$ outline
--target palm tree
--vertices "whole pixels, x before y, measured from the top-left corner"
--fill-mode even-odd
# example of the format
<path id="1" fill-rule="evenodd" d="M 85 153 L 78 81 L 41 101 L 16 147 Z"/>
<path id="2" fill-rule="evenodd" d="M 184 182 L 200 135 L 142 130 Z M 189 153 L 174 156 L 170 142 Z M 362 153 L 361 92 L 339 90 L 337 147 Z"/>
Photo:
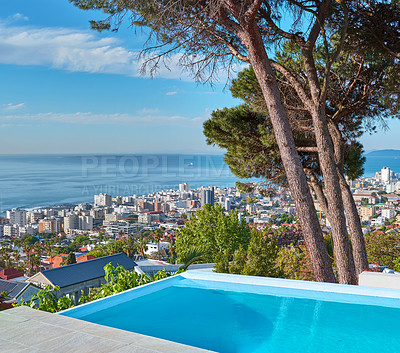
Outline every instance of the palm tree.
<path id="1" fill-rule="evenodd" d="M 168 246 L 169 256 L 170 254 L 169 261 L 171 263 L 176 263 L 176 247 L 175 243 L 172 238 L 169 238 L 169 242 Z"/>
<path id="2" fill-rule="evenodd" d="M 124 238 L 121 240 L 123 251 L 125 252 L 127 256 L 131 258 L 136 248 L 136 245 L 134 241 L 131 237 L 127 237 L 129 238 Z"/>
<path id="3" fill-rule="evenodd" d="M 54 247 L 55 240 L 53 239 L 48 239 L 44 244 L 44 248 L 47 254 L 50 258 L 50 265 L 52 265 L 52 259 L 53 255 Z"/>
<path id="4" fill-rule="evenodd" d="M 147 250 L 147 241 L 145 237 L 141 236 L 140 236 L 136 243 L 137 249 L 138 251 L 144 259 L 146 257 L 145 254 L 145 253 Z"/>
<path id="5" fill-rule="evenodd" d="M 13 256 L 14 262 L 17 268 L 19 267 L 19 264 L 21 256 L 19 250 L 17 249 L 18 250 L 13 250 Z"/>
<path id="6" fill-rule="evenodd" d="M 163 232 L 164 228 L 160 227 L 154 231 L 153 237 L 154 239 L 157 243 L 157 255 L 158 259 L 160 259 L 159 244 L 160 241 L 163 237 Z"/>
<path id="7" fill-rule="evenodd" d="M 187 270 L 188 267 L 195 262 L 199 261 L 201 260 L 204 253 L 203 251 L 195 247 L 191 247 L 185 254 L 181 259 L 183 263 L 183 265 L 178 269 L 181 270 Z"/>
<path id="8" fill-rule="evenodd" d="M 29 275 L 32 275 L 36 273 L 38 268 L 41 264 L 40 258 L 38 255 L 34 254 L 29 254 L 29 261 L 28 259 L 29 270 L 28 268 Z"/>
<path id="9" fill-rule="evenodd" d="M 0 256 L 3 262 L 4 262 L 4 266 L 7 268 L 12 267 L 12 263 L 11 254 L 12 251 L 11 248 L 5 246 L 1 248 L 0 249 Z"/>

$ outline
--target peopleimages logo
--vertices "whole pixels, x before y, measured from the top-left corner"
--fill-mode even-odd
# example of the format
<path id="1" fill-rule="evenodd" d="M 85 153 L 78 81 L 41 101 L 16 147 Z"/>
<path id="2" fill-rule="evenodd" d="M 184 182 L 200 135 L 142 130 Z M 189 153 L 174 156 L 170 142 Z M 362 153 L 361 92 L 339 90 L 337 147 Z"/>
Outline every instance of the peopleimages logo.
<path id="1" fill-rule="evenodd" d="M 173 190 L 177 190 L 179 188 L 179 184 L 129 184 L 121 185 L 117 184 L 113 185 L 107 184 L 102 184 L 100 185 L 86 185 L 82 187 L 82 195 L 86 196 L 90 196 L 102 193 L 110 195 L 146 195 L 161 191 Z"/>
<path id="2" fill-rule="evenodd" d="M 229 168 L 223 161 L 222 156 L 202 155 L 144 155 L 118 155 L 86 156 L 81 156 L 82 177 L 89 177 L 95 175 L 102 177 L 120 177 L 124 178 L 141 177 L 148 177 L 156 174 L 162 177 L 175 178 L 214 177 L 221 177 L 230 174 Z"/>

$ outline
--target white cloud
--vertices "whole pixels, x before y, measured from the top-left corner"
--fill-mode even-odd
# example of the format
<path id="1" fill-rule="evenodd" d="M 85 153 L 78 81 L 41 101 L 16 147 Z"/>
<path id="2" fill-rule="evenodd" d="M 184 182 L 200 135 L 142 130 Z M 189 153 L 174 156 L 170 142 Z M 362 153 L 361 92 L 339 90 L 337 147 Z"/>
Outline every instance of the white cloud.
<path id="1" fill-rule="evenodd" d="M 175 95 L 179 92 L 174 91 L 170 91 L 172 92 L 167 92 L 166 95 L 169 96 Z"/>
<path id="2" fill-rule="evenodd" d="M 5 22 L 0 22 L 0 64 L 45 66 L 58 69 L 76 72 L 119 74 L 136 77 L 141 76 L 140 69 L 144 59 L 138 59 L 138 51 L 128 49 L 122 46 L 119 40 L 114 37 L 101 37 L 94 32 L 77 30 L 65 28 L 37 28 L 26 26 L 10 26 Z M 183 73 L 178 63 L 182 55 L 176 54 L 171 56 L 168 67 L 160 63 L 155 77 L 190 80 L 189 76 Z M 151 76 L 148 71 L 147 77 Z"/>
<path id="3" fill-rule="evenodd" d="M 21 21 L 29 21 L 29 18 L 26 16 L 20 13 L 16 13 L 13 15 L 8 17 L 6 21 L 7 23 L 11 23 Z"/>
<path id="4" fill-rule="evenodd" d="M 44 66 L 67 71 L 97 73 L 118 74 L 136 77 L 141 76 L 140 70 L 146 58 L 138 58 L 139 50 L 134 50 L 124 47 L 116 37 L 102 36 L 95 32 L 53 27 L 39 28 L 28 26 L 12 26 L 8 20 L 0 22 L 0 64 Z M 153 76 L 170 79 L 179 79 L 187 81 L 194 81 L 188 72 L 183 72 L 180 63 L 183 54 L 175 53 L 168 58 L 165 63 L 160 61 Z M 226 81 L 227 73 L 221 70 L 221 83 Z M 26 19 L 22 14 L 14 14 L 15 19 Z M 148 68 L 145 77 L 150 77 L 151 72 Z M 167 92 L 171 95 L 176 92 Z"/>
<path id="5" fill-rule="evenodd" d="M 15 126 L 28 125 L 34 123 L 60 123 L 77 124 L 100 125 L 104 125 L 141 126 L 175 126 L 200 127 L 204 118 L 191 118 L 183 116 L 169 116 L 158 113 L 141 111 L 136 114 L 99 114 L 88 112 L 64 113 L 54 113 L 50 112 L 46 113 L 30 114 L 16 114 L 0 115 L 0 125 Z"/>
<path id="6" fill-rule="evenodd" d="M 155 114 L 159 114 L 160 113 L 159 109 L 155 108 L 143 108 L 141 109 L 140 109 L 137 113 L 141 115 Z"/>
<path id="7" fill-rule="evenodd" d="M 11 103 L 7 103 L 9 104 L 4 105 L 6 110 L 15 110 L 20 108 L 24 106 L 26 104 L 24 103 L 15 104 Z"/>

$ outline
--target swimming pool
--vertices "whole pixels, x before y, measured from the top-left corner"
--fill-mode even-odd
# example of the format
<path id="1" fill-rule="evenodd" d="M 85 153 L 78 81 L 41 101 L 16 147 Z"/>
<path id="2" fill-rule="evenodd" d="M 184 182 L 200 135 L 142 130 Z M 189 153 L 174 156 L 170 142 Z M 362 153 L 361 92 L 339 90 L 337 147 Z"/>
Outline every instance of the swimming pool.
<path id="1" fill-rule="evenodd" d="M 394 352 L 400 350 L 400 291 L 387 289 L 254 277 L 209 273 L 197 271 L 188 272 L 140 287 L 100 300 L 63 311 L 60 314 L 112 327 L 178 342 L 223 353 L 296 352 L 361 352 L 365 353 Z"/>

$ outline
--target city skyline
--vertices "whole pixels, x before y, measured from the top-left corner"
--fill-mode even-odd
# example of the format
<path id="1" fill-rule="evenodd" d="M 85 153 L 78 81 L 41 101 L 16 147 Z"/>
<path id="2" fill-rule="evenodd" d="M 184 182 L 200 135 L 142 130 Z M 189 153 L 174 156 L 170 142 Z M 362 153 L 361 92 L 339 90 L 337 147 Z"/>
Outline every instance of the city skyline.
<path id="1" fill-rule="evenodd" d="M 147 35 L 124 24 L 120 31 L 99 33 L 90 30 L 89 20 L 101 18 L 101 12 L 85 12 L 76 8 L 67 1 L 37 0 L 34 5 L 30 0 L 18 0 L 1 4 L 0 29 L 0 72 L 3 78 L 0 88 L 0 125 L 2 132 L 0 154 L 57 153 L 156 153 L 161 151 L 168 153 L 225 153 L 222 149 L 206 145 L 202 124 L 215 109 L 237 105 L 242 102 L 231 97 L 226 73 L 221 73 L 221 80 L 212 87 L 198 84 L 177 65 L 178 55 L 173 56 L 168 69 L 162 66 L 155 78 L 140 76 L 137 55 L 142 48 Z M 383 149 L 397 149 L 397 133 L 400 129 L 400 121 L 389 120 L 388 125 L 391 130 L 361 137 L 365 151 Z"/>

